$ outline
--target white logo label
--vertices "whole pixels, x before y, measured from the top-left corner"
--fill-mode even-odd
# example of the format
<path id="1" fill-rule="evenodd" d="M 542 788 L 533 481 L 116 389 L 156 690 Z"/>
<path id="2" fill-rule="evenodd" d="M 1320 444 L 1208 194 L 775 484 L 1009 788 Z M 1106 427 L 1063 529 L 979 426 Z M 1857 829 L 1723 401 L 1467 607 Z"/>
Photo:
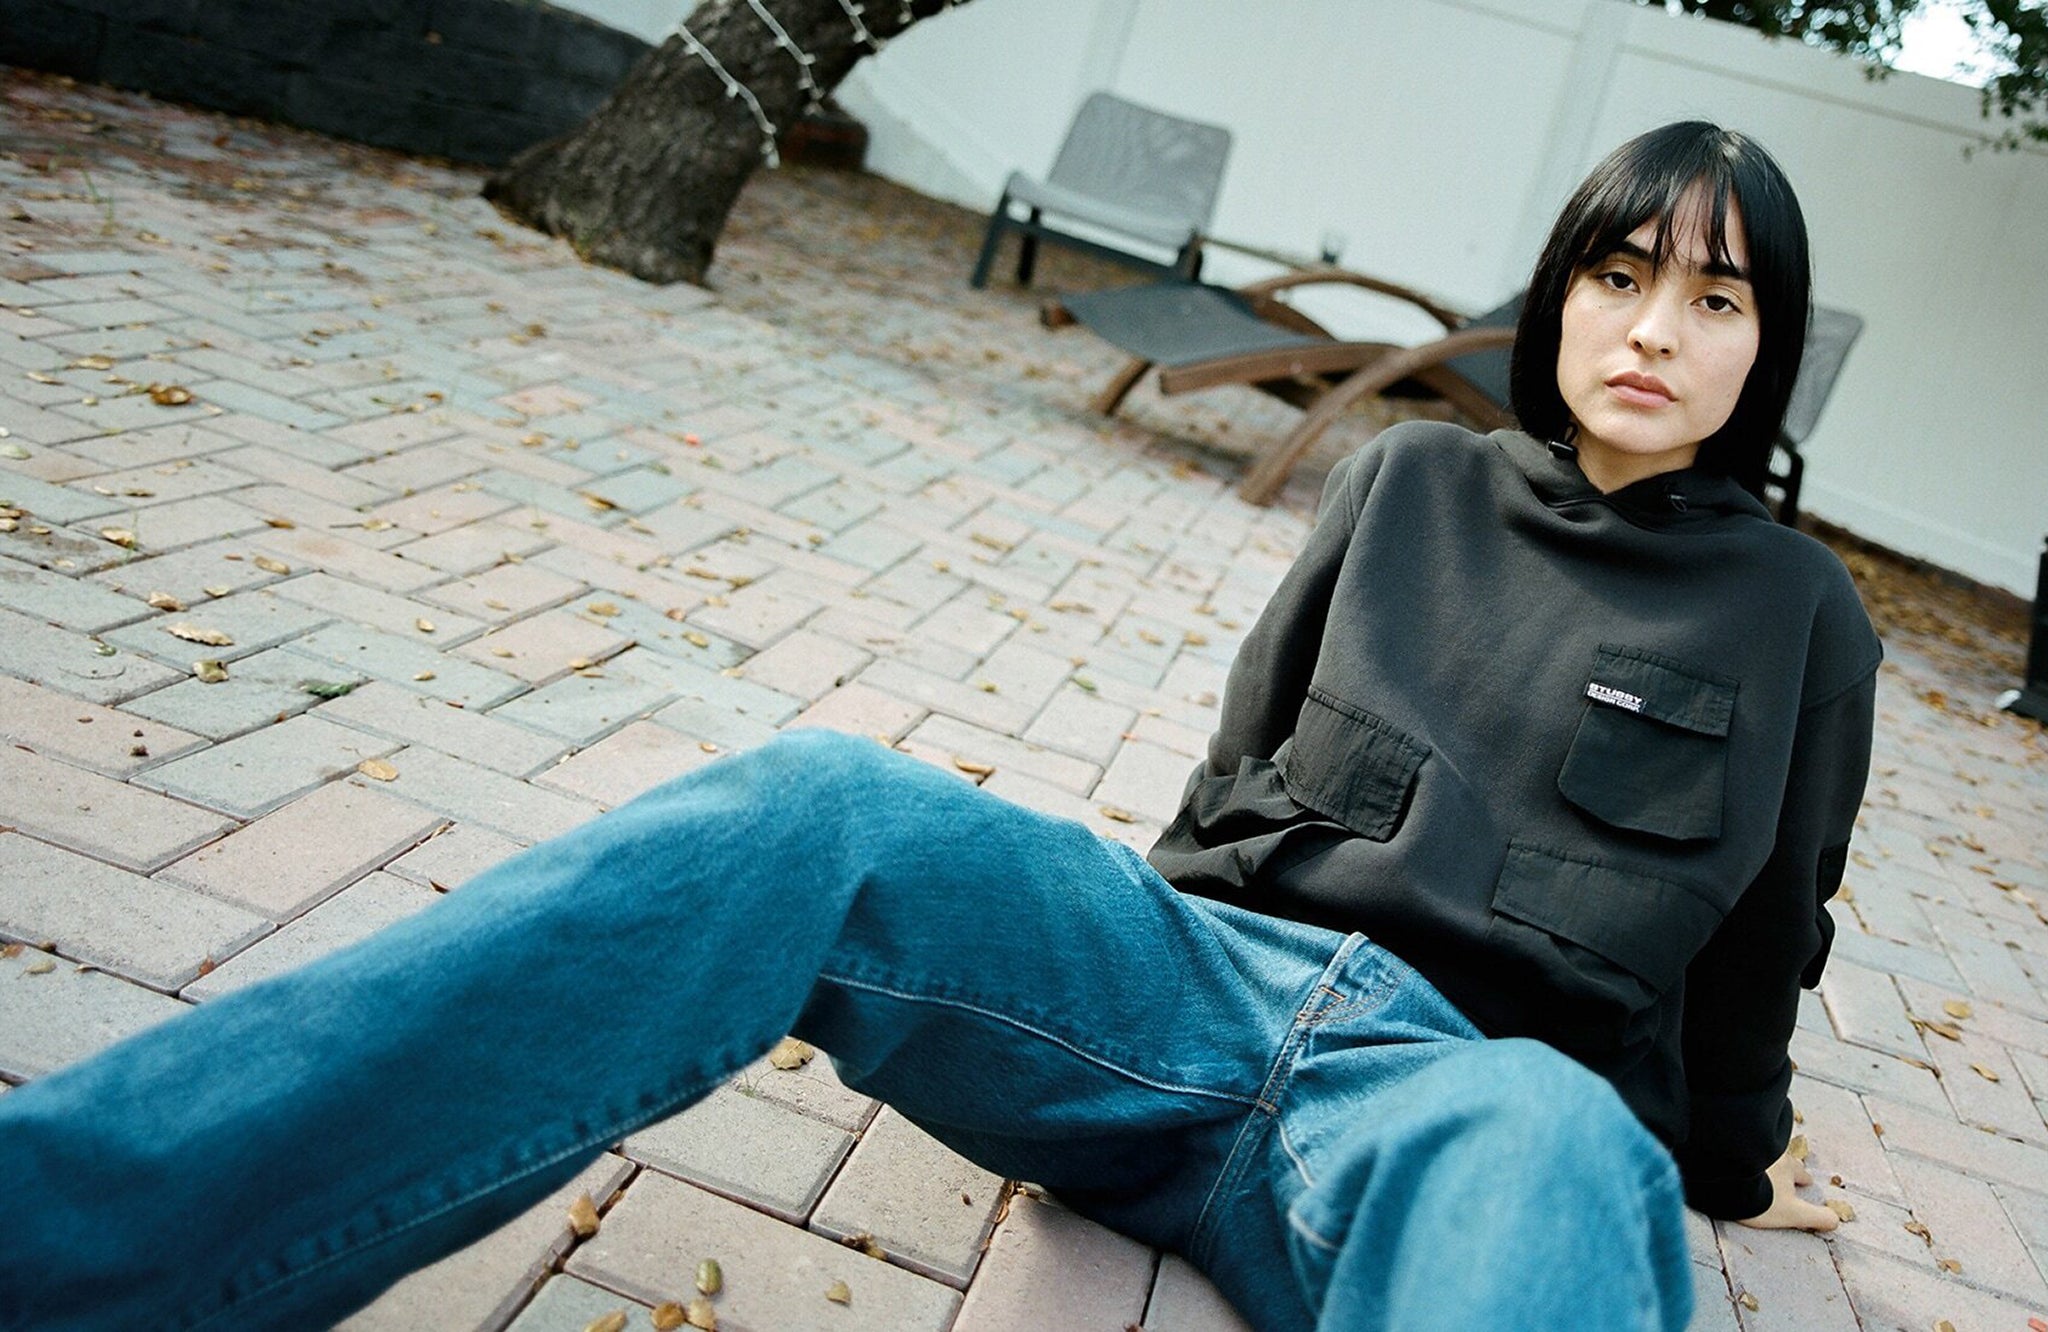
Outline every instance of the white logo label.
<path id="1" fill-rule="evenodd" d="M 1639 714 L 1644 709 L 1644 701 L 1641 697 L 1595 681 L 1587 686 L 1587 696 L 1597 702 L 1605 703 Z"/>

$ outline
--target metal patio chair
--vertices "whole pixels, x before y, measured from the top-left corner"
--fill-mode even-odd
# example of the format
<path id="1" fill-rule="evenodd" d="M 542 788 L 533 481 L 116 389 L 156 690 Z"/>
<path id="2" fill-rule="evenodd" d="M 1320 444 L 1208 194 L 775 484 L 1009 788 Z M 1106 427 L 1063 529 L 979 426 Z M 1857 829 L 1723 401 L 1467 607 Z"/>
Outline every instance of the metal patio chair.
<path id="1" fill-rule="evenodd" d="M 1860 316 L 1843 310 L 1816 305 L 1812 312 L 1799 373 L 1774 450 L 1767 482 L 1781 492 L 1777 510 L 1778 521 L 1789 526 L 1797 523 L 1804 462 L 1797 448 L 1810 434 L 1832 390 L 1847 355 L 1865 325 Z"/>
<path id="2" fill-rule="evenodd" d="M 1146 272 L 1199 276 L 1202 233 L 1210 223 L 1231 143 L 1230 130 L 1169 115 L 1098 91 L 1084 100 L 1044 182 L 1013 171 L 989 220 L 985 238 L 970 281 L 974 288 L 983 287 L 1003 233 L 1014 230 L 1022 236 L 1016 277 L 1021 285 L 1030 285 L 1039 239 L 1048 239 Z M 1164 263 L 1051 226 L 1043 220 L 1047 214 L 1174 251 L 1174 261 Z M 1015 205 L 1028 210 L 1023 218 L 1012 215 Z"/>

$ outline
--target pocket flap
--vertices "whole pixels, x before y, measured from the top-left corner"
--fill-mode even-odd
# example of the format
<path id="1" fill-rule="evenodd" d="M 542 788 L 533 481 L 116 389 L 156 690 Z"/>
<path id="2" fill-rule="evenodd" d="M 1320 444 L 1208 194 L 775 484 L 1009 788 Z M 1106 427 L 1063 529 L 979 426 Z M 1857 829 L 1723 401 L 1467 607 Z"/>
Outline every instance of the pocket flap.
<path id="1" fill-rule="evenodd" d="M 1585 694 L 1595 702 L 1637 714 L 1699 734 L 1724 737 L 1728 734 L 1737 685 L 1734 679 L 1705 673 L 1638 649 L 1602 644 Z"/>
<path id="2" fill-rule="evenodd" d="M 1428 748 L 1372 714 L 1311 685 L 1298 717 L 1295 733 L 1281 758 L 1288 791 L 1302 804 L 1372 840 L 1388 840 L 1399 823 L 1415 775 L 1429 754 Z"/>
<path id="3" fill-rule="evenodd" d="M 1511 845 L 1494 895 L 1493 910 L 1583 947 L 1625 968 L 1663 993 L 1669 990 L 1721 922 L 1723 912 L 1695 891 L 1678 882 L 1518 843 Z"/>

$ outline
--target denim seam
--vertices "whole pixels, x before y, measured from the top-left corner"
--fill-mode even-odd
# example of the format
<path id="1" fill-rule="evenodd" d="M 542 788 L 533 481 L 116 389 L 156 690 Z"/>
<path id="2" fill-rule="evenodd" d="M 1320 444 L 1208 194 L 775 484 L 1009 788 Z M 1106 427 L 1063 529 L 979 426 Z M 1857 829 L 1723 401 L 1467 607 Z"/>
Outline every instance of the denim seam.
<path id="1" fill-rule="evenodd" d="M 1286 1218 L 1289 1228 L 1313 1245 L 1332 1253 L 1339 1253 L 1342 1249 L 1342 1242 L 1331 1240 L 1321 1234 L 1301 1219 L 1295 1209 L 1289 1208 Z"/>
<path id="2" fill-rule="evenodd" d="M 224 1315 L 245 1313 L 252 1301 L 275 1293 L 307 1277 L 466 1206 L 496 1190 L 549 1169 L 581 1153 L 605 1147 L 637 1129 L 666 1116 L 718 1086 L 729 1074 L 723 1073 L 662 1103 L 648 1113 L 627 1115 L 601 1133 L 587 1134 L 570 1145 L 510 1174 L 496 1177 L 488 1184 L 467 1190 L 460 1196 L 308 1264 L 279 1275 L 192 1322 L 186 1322 L 195 1309 L 192 1305 L 181 1311 L 167 1326 L 188 1328 L 193 1332 L 218 1322 Z M 345 1229 L 347 1221 L 334 1229 Z"/>
<path id="3" fill-rule="evenodd" d="M 1136 1071 L 1061 1036 L 996 1010 L 962 1000 L 934 997 L 832 973 L 820 973 L 821 981 L 913 1002 L 950 1008 L 974 1014 L 1050 1042 L 1087 1061 L 1117 1075 L 1158 1090 L 1219 1100 L 1250 1107 L 1258 1103 L 1252 1099 L 1233 1093 L 1168 1081 Z"/>
<path id="4" fill-rule="evenodd" d="M 1338 948 L 1299 1009 L 1275 1057 L 1251 1114 L 1247 1114 L 1190 1231 L 1189 1258 L 1202 1266 L 1214 1234 L 1207 1229 L 1218 1195 L 1245 1169 L 1244 1150 L 1248 1139 L 1261 1121 L 1278 1123 L 1277 1088 L 1287 1080 L 1298 1050 L 1305 1041 L 1316 1009 L 1311 1007 L 1325 994 L 1339 994 L 1330 984 L 1365 940 L 1362 934 L 1350 934 Z"/>

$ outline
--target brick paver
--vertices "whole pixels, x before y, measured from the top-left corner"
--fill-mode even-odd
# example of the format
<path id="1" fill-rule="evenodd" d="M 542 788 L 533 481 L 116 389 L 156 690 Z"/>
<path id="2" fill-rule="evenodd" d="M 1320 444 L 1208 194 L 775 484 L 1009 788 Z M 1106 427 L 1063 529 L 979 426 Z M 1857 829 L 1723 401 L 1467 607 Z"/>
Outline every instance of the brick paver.
<path id="1" fill-rule="evenodd" d="M 0 691 L 0 1086 L 40 1076 L 185 1006 L 350 942 L 655 783 L 799 725 L 872 735 L 1001 795 L 1143 848 L 1159 833 L 1214 725 L 1230 657 L 1304 537 L 1322 467 L 1377 424 L 1342 422 L 1274 510 L 1237 503 L 1235 455 L 1292 424 L 1290 411 L 1249 395 L 1133 396 L 1117 423 L 1089 418 L 1084 402 L 1116 360 L 1084 334 L 1042 330 L 1033 292 L 964 287 L 980 220 L 860 176 L 788 170 L 750 185 L 720 246 L 716 291 L 639 285 L 502 220 L 476 197 L 478 175 L 0 70 L 0 195 L 24 203 L 0 219 L 0 502 Z M 1801 1004 L 1794 1089 L 1820 1197 L 1857 1213 L 1830 1239 L 1691 1222 L 1702 1330 L 2023 1327 L 2048 1301 L 2048 751 L 2039 729 L 1989 711 L 2019 667 L 2015 633 L 1926 590 L 1870 598 L 1887 638 L 1874 769 L 1823 992 Z M 824 1057 L 791 1071 L 756 1062 L 697 1110 L 644 1132 L 498 1234 L 403 1283 L 347 1326 L 560 1330 L 683 1295 L 699 1258 L 725 1263 L 721 1327 L 1001 1332 L 1036 1327 L 1242 1332 L 1244 1325 L 1194 1270 L 989 1178 L 839 1081 Z M 575 1240 L 563 1214 L 579 1190 L 607 1208 L 597 1236 Z M 1052 253 L 1043 285 L 1091 285 L 1102 271 Z M 197 401 L 161 406 L 149 383 L 181 382 Z M 221 631 L 217 647 L 170 635 L 174 623 Z M 882 1259 L 834 1242 L 868 1234 Z"/>

